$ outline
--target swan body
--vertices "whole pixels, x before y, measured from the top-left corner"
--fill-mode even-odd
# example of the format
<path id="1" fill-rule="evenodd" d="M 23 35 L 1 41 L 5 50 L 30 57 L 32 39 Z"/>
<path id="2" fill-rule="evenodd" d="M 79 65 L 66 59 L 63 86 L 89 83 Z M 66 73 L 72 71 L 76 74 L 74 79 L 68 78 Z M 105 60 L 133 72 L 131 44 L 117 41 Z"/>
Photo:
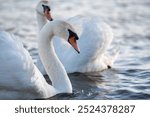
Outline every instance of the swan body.
<path id="1" fill-rule="evenodd" d="M 28 52 L 23 46 L 19 39 L 16 39 L 15 37 L 4 31 L 0 31 L 0 85 L 0 99 L 31 99 L 48 98 L 53 96 L 59 93 L 72 93 L 72 87 L 71 83 L 63 66 L 56 55 L 55 52 L 52 42 L 53 36 L 57 35 L 59 37 L 68 39 L 69 35 L 69 33 L 67 29 L 73 30 L 71 26 L 69 24 L 62 21 L 53 21 L 55 22 L 50 22 L 45 25 L 39 34 L 38 44 L 40 57 L 52 83 L 52 85 L 48 84 L 43 76 L 36 66 L 34 64 L 31 57 Z"/>
<path id="2" fill-rule="evenodd" d="M 108 50 L 113 39 L 113 35 L 112 30 L 109 25 L 108 25 L 97 18 L 93 17 L 94 18 L 81 16 L 80 15 L 69 19 L 66 22 L 70 23 L 78 33 L 80 39 L 78 43 L 82 53 L 79 55 L 64 41 L 58 38 L 53 41 L 55 49 L 56 52 L 67 72 L 68 73 L 80 72 L 84 73 L 89 72 L 95 72 L 105 70 L 111 67 L 116 59 L 119 53 L 117 49 L 112 50 L 110 50 L 114 52 L 110 53 L 109 54 Z M 39 28 L 39 32 L 41 28 L 48 21 L 44 15 L 39 14 L 40 11 L 37 10 L 37 16 Z M 37 63 L 36 64 L 39 69 L 42 73 L 42 74 L 46 74 L 46 72 L 44 68 L 40 59 L 37 59 Z M 71 61 L 76 61 L 76 64 L 75 64 Z M 43 18 L 45 20 L 40 20 Z M 48 5 L 48 3 L 44 3 L 46 4 Z M 43 3 L 39 3 L 42 4 L 44 4 Z"/>
<path id="3" fill-rule="evenodd" d="M 110 50 L 113 51 L 112 54 L 107 52 L 113 39 L 113 35 L 112 30 L 109 25 L 95 18 L 80 16 L 81 15 L 68 19 L 67 22 L 68 22 L 73 26 L 78 33 L 80 40 L 79 38 L 78 44 L 80 48 L 81 52 L 80 55 L 77 55 L 77 54 L 67 43 L 62 40 L 61 42 L 60 39 L 55 39 L 54 42 L 54 46 L 56 50 L 56 52 L 60 59 L 66 69 L 67 73 L 80 72 L 84 73 L 89 72 L 95 72 L 105 70 L 112 66 L 118 54 L 118 51 L 114 50 Z M 76 64 L 73 64 L 72 61 L 76 61 Z"/>

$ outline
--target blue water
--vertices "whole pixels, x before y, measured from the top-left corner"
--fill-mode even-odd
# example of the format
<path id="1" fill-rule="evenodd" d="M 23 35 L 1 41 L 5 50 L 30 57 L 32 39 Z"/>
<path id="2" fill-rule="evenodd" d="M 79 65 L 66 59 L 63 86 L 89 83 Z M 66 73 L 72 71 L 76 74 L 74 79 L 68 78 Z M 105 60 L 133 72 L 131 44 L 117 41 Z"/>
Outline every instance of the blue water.
<path id="1" fill-rule="evenodd" d="M 125 99 L 129 100 L 142 99 L 150 99 L 150 19 L 150 14 L 149 10 L 150 6 L 150 1 L 148 0 L 99 0 L 95 0 L 94 2 L 90 0 L 84 0 L 80 1 L 74 0 L 64 0 L 66 1 L 58 0 L 51 0 L 52 4 L 52 10 L 54 18 L 58 19 L 62 18 L 63 19 L 71 17 L 78 14 L 83 14 L 91 16 L 95 15 L 99 17 L 106 22 L 112 27 L 114 34 L 114 40 L 112 45 L 116 46 L 115 45 L 119 43 L 120 47 L 120 54 L 112 69 L 100 72 L 94 73 L 89 73 L 83 74 L 79 73 L 69 74 L 69 76 L 73 85 L 74 93 L 71 95 L 67 95 L 61 94 L 49 99 L 98 99 L 112 99 L 110 100 L 119 99 Z M 35 14 L 34 10 L 37 0 L 8 0 L 5 3 L 5 0 L 0 0 L 0 26 L 4 28 L 11 33 L 13 33 L 20 38 L 23 42 L 25 46 L 31 54 L 34 60 L 36 60 L 37 52 L 37 45 L 36 41 L 37 27 Z"/>

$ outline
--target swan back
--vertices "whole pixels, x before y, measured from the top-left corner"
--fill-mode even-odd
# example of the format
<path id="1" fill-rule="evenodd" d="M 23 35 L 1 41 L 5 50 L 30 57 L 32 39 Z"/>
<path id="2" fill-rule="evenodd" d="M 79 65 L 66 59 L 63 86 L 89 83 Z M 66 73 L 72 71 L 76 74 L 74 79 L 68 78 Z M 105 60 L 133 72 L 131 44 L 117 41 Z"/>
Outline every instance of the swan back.
<path id="1" fill-rule="evenodd" d="M 1 80 L 0 81 L 0 85 L 3 90 L 4 88 L 6 93 L 7 92 L 8 93 L 9 91 L 15 94 L 16 92 L 14 91 L 23 89 L 27 84 L 27 86 L 30 85 L 25 82 L 29 82 L 29 79 L 26 79 L 32 74 L 27 74 L 27 71 L 29 67 L 28 65 L 30 65 L 30 61 L 26 61 L 27 58 L 26 53 L 23 49 L 23 47 L 19 40 L 18 40 L 9 34 L 3 31 L 1 31 L 0 34 L 0 66 L 1 64 L 0 71 L 0 76 Z M 1 89 L 0 94 L 1 92 L 0 96 L 4 96 L 5 94 Z M 29 63 L 27 65 L 22 63 L 27 63 L 25 62 Z M 33 67 L 32 65 L 31 68 Z M 31 71 L 30 73 L 32 73 Z M 23 74 L 24 73 L 26 74 Z"/>
<path id="2" fill-rule="evenodd" d="M 48 90 L 48 88 L 51 93 L 52 94 L 56 94 L 56 93 L 49 89 L 47 84 L 43 76 L 42 75 L 33 63 L 31 56 L 29 54 L 23 46 L 19 39 L 18 39 L 6 32 L 2 31 L 0 31 L 0 76 L 0 89 L 1 87 L 0 94 L 0 99 L 33 99 L 45 97 L 48 95 L 47 90 Z"/>
<path id="3" fill-rule="evenodd" d="M 64 65 L 68 73 L 71 73 L 75 71 L 82 72 L 92 71 L 93 68 L 96 72 L 96 68 L 97 67 L 99 71 L 99 68 L 102 68 L 100 63 L 102 63 L 101 60 L 103 60 L 103 56 L 106 52 L 106 51 L 112 40 L 113 36 L 111 28 L 106 24 L 98 18 L 96 17 L 90 18 L 92 17 L 87 17 L 79 15 L 69 19 L 69 20 L 66 21 L 73 26 L 80 38 L 78 42 L 81 52 L 80 56 L 76 53 L 75 53 L 73 49 L 65 43 L 63 42 L 60 43 L 59 40 L 60 39 L 54 40 L 54 45 L 56 49 L 56 53 L 57 53 L 60 59 Z M 72 64 L 72 63 L 74 60 L 76 64 Z M 64 52 L 66 53 L 62 53 L 62 50 L 66 51 Z M 79 58 L 80 59 L 75 59 L 75 58 Z M 97 65 L 96 67 L 95 66 L 96 65 Z"/>

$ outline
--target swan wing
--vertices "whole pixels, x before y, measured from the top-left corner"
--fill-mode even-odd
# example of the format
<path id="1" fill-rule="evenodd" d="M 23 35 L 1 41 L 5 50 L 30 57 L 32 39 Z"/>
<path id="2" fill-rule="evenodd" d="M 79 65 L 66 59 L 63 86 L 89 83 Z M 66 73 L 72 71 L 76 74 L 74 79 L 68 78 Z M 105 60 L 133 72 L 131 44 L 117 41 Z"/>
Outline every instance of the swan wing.
<path id="1" fill-rule="evenodd" d="M 15 37 L 4 31 L 0 31 L 0 99 L 32 99 L 38 98 L 45 97 L 48 95 L 47 90 L 48 86 L 43 76 L 42 75 L 33 63 L 32 59 L 28 52 L 23 46 L 23 45 L 20 40 Z M 51 89 L 52 90 L 53 90 L 52 86 Z"/>
<path id="2" fill-rule="evenodd" d="M 57 53 L 61 61 L 64 65 L 67 71 L 67 73 L 78 72 L 90 72 L 93 68 L 93 67 L 102 67 L 102 65 L 100 66 L 95 66 L 94 62 L 103 55 L 109 46 L 109 45 L 111 42 L 112 38 L 105 38 L 109 35 L 104 33 L 112 33 L 110 32 L 106 32 L 109 31 L 107 25 L 100 20 L 100 22 L 97 18 L 93 17 L 94 18 L 78 15 L 66 21 L 68 22 L 72 25 L 79 36 L 79 39 L 78 44 L 81 51 L 81 54 L 76 53 L 73 48 L 70 47 L 68 43 L 54 42 L 54 45 L 56 49 L 56 53 Z M 64 46 L 61 46 L 62 45 Z M 62 48 L 59 48 L 60 47 Z"/>
<path id="3" fill-rule="evenodd" d="M 67 73 L 80 72 L 87 72 L 100 71 L 108 68 L 108 64 L 109 65 L 111 66 L 114 62 L 116 58 L 117 54 L 114 54 L 113 57 L 108 57 L 107 53 L 111 43 L 113 39 L 113 35 L 111 27 L 105 23 L 100 19 L 96 17 L 90 17 L 79 15 L 78 15 L 67 20 L 68 23 L 72 25 L 74 29 L 77 33 L 79 37 L 78 44 L 81 51 L 81 53 L 79 54 L 66 42 L 58 38 L 53 40 L 54 45 L 56 53 L 63 64 L 67 72 Z M 44 71 L 41 73 L 45 73 L 44 67 L 42 67 L 43 65 L 38 62 L 40 70 L 40 71 Z"/>

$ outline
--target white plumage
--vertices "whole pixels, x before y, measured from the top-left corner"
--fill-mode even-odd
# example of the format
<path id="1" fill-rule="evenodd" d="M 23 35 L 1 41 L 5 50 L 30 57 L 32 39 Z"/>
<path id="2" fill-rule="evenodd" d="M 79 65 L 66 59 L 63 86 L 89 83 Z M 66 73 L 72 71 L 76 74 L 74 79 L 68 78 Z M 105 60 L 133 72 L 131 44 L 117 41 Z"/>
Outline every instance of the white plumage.
<path id="1" fill-rule="evenodd" d="M 43 63 L 53 85 L 49 85 L 44 78 L 41 73 L 34 64 L 31 57 L 28 52 L 23 46 L 19 39 L 16 39 L 15 37 L 4 31 L 0 31 L 0 99 L 30 99 L 47 98 L 55 95 L 59 93 L 72 93 L 72 87 L 71 83 L 63 66 L 57 57 L 54 50 L 52 42 L 52 39 L 54 35 L 61 36 L 59 37 L 64 38 L 67 40 L 69 36 L 69 32 L 66 30 L 68 29 L 72 30 L 72 27 L 68 24 L 62 21 L 55 21 L 46 24 L 39 34 L 39 38 L 38 41 L 40 58 L 43 60 Z"/>
<path id="2" fill-rule="evenodd" d="M 109 65 L 111 67 L 113 64 L 118 54 L 118 51 L 114 52 L 112 55 L 108 55 L 108 50 L 113 39 L 113 35 L 111 27 L 105 23 L 100 20 L 99 20 L 94 17 L 93 18 L 81 16 L 79 15 L 80 16 L 76 16 L 67 20 L 74 28 L 78 34 L 79 36 L 79 40 L 78 42 L 81 52 L 79 56 L 72 48 L 70 48 L 69 44 L 58 38 L 54 40 L 54 45 L 56 52 L 56 53 L 59 57 L 67 72 L 67 73 L 80 72 L 84 73 L 87 72 L 92 72 L 101 71 L 107 69 L 108 69 Z M 37 66 L 44 75 L 45 73 L 45 71 L 39 59 L 37 65 Z"/>

